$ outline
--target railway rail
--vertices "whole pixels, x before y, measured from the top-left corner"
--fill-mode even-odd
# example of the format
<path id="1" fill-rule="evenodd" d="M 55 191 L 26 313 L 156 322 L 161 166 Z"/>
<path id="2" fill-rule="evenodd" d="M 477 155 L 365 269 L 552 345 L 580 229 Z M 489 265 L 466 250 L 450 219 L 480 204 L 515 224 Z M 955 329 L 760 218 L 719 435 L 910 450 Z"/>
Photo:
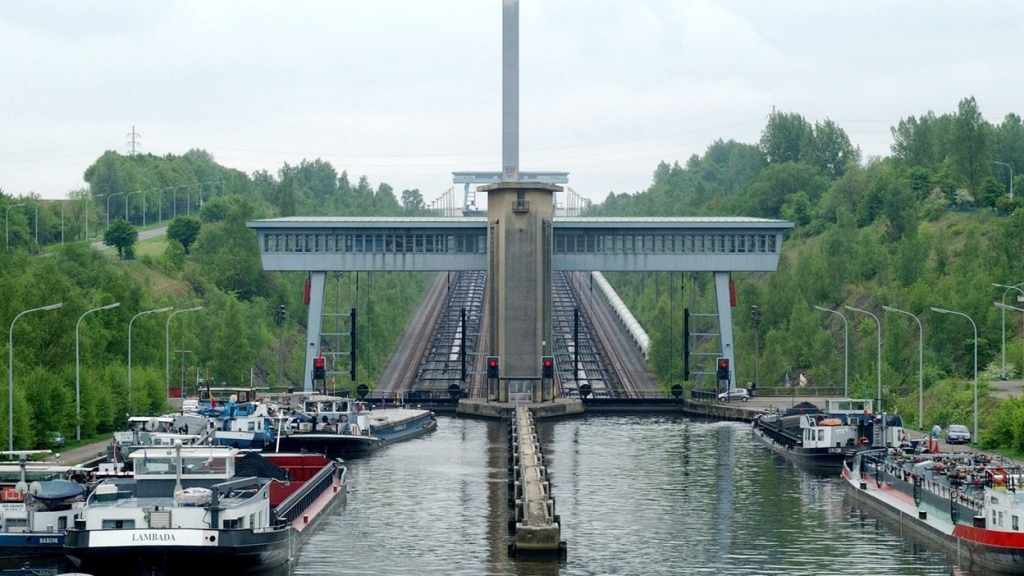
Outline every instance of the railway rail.
<path id="1" fill-rule="evenodd" d="M 483 381 L 476 372 L 478 351 L 484 344 L 481 330 L 486 312 L 485 286 L 486 274 L 482 272 L 455 272 L 439 275 L 413 319 L 383 373 L 380 384 L 370 397 L 422 399 L 450 398 L 450 388 L 457 386 L 461 396 L 484 397 Z M 557 394 L 566 397 L 579 397 L 581 388 L 587 385 L 593 398 L 639 398 L 645 396 L 644 390 L 655 387 L 643 365 L 642 355 L 605 299 L 595 297 L 583 273 L 557 272 L 553 278 L 553 351 L 555 359 Z M 463 341 L 466 349 L 465 381 L 463 377 L 462 353 Z M 463 335 L 463 310 L 465 310 L 465 335 Z"/>

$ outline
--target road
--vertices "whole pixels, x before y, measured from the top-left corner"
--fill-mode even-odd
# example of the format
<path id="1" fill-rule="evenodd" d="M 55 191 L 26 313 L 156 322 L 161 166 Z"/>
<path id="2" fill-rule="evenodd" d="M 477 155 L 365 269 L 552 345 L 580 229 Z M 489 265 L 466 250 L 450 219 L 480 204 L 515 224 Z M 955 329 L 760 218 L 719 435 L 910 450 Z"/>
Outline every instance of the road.
<path id="1" fill-rule="evenodd" d="M 143 240 L 166 234 L 167 226 L 163 226 L 153 229 L 140 231 L 139 233 L 138 240 Z M 92 242 L 91 246 L 93 249 L 102 251 L 111 248 L 102 241 Z"/>
<path id="2" fill-rule="evenodd" d="M 62 451 L 55 451 L 44 461 L 71 465 L 75 465 L 92 460 L 98 456 L 106 454 L 107 447 L 113 437 L 112 434 L 110 439 L 77 447 Z"/>

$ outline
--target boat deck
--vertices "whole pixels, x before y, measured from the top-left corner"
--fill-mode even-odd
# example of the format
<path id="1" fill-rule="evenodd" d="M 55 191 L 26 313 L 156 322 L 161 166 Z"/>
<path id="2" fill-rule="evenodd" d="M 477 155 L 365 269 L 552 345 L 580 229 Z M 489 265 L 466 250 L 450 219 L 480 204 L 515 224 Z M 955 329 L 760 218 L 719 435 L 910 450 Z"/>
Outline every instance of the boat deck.
<path id="1" fill-rule="evenodd" d="M 112 509 L 123 508 L 127 509 L 150 508 L 170 509 L 175 508 L 193 508 L 202 507 L 188 504 L 182 505 L 176 505 L 173 497 L 140 497 L 133 496 L 101 501 L 94 498 L 88 503 L 89 508 L 101 508 Z M 221 507 L 226 508 L 238 507 L 250 501 L 252 497 L 238 498 L 223 496 L 218 501 Z"/>
<path id="2" fill-rule="evenodd" d="M 880 486 L 871 475 L 860 476 L 860 481 L 864 483 L 865 487 L 862 491 L 879 500 L 892 508 L 908 517 L 917 518 L 917 522 L 924 524 L 936 531 L 948 535 L 952 534 L 953 523 L 949 520 L 948 513 L 944 516 L 934 511 L 924 519 L 919 517 L 919 508 L 915 503 L 912 496 L 894 488 L 884 482 Z M 860 489 L 854 485 L 856 480 L 848 478 L 843 478 L 851 484 L 851 489 Z"/>

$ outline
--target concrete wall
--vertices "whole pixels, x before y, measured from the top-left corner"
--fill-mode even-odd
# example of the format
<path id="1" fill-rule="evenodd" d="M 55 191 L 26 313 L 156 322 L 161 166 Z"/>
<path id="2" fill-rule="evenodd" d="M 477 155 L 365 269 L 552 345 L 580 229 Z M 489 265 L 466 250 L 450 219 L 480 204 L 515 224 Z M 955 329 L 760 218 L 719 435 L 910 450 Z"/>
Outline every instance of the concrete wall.
<path id="1" fill-rule="evenodd" d="M 480 187 L 488 196 L 488 281 L 487 286 L 490 308 L 488 333 L 490 346 L 489 355 L 500 356 L 501 381 L 497 401 L 508 401 L 508 379 L 540 377 L 542 356 L 551 354 L 553 347 L 551 322 L 552 308 L 552 237 L 553 193 L 562 189 L 555 185 L 510 182 Z M 540 388 L 538 384 L 535 388 L 534 401 L 540 401 Z"/>

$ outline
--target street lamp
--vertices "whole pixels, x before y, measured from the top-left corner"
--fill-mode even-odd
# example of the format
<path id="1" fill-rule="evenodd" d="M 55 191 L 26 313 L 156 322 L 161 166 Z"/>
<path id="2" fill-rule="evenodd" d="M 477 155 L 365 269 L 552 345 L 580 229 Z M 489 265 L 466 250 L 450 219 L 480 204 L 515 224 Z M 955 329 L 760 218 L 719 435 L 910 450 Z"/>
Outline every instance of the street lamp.
<path id="1" fill-rule="evenodd" d="M 837 315 L 843 320 L 844 326 L 844 398 L 849 398 L 848 387 L 848 375 L 849 353 L 849 337 L 848 322 L 845 316 L 840 312 L 819 306 L 813 306 L 818 310 Z"/>
<path id="2" fill-rule="evenodd" d="M 24 311 L 15 316 L 11 323 L 9 333 L 9 360 L 8 362 L 9 374 L 8 428 L 9 452 L 13 452 L 13 331 L 16 321 L 22 316 L 29 313 L 39 311 L 52 310 L 63 306 L 63 302 L 45 306 Z"/>
<path id="3" fill-rule="evenodd" d="M 144 190 L 135 190 L 137 191 L 128 192 L 126 195 L 125 216 L 125 220 L 128 221 L 129 217 L 129 200 L 131 195 L 137 193 L 142 193 Z M 143 194 L 143 214 L 145 211 L 145 198 Z"/>
<path id="4" fill-rule="evenodd" d="M 1003 381 L 1007 379 L 1006 362 L 1006 343 L 1005 320 L 1005 307 L 999 307 L 1001 308 L 1002 362 L 1001 376 Z M 1019 287 L 1024 284 L 1008 285 L 993 283 L 994 287 L 1005 289 L 1001 301 L 1005 306 L 1005 297 L 1010 290 L 1018 290 L 1021 294 L 1021 300 L 1024 301 L 1024 290 Z"/>
<path id="5" fill-rule="evenodd" d="M 1010 177 L 1009 196 L 1010 201 L 1014 198 L 1013 193 L 1013 168 L 1010 164 L 1002 162 L 997 161 L 993 161 L 993 163 L 1005 166 L 1010 170 Z"/>
<path id="6" fill-rule="evenodd" d="M 23 203 L 17 203 L 19 204 L 14 204 L 7 207 L 5 215 L 5 224 L 6 246 L 6 250 L 9 251 L 9 213 L 12 208 L 26 205 Z"/>
<path id="7" fill-rule="evenodd" d="M 978 340 L 977 327 L 973 319 L 966 314 L 941 308 L 931 307 L 932 311 L 943 314 L 952 314 L 961 316 L 967 318 L 971 323 L 974 330 L 974 430 L 972 440 L 974 444 L 978 444 L 978 388 L 977 365 L 977 358 Z"/>
<path id="8" fill-rule="evenodd" d="M 880 414 L 882 411 L 882 397 L 881 374 L 882 370 L 881 357 L 882 340 L 881 329 L 881 323 L 878 317 L 868 311 L 846 305 L 845 308 L 871 316 L 874 320 L 877 326 L 878 345 L 877 346 L 877 393 L 878 405 L 876 409 Z"/>
<path id="9" fill-rule="evenodd" d="M 170 397 L 169 390 L 170 379 L 169 372 L 169 360 L 170 356 L 169 337 L 169 328 L 171 320 L 174 316 L 181 313 L 197 311 L 203 309 L 203 306 L 198 306 L 196 307 L 179 310 L 172 312 L 168 317 L 165 330 L 165 379 L 167 391 L 166 396 L 168 398 Z"/>
<path id="10" fill-rule="evenodd" d="M 918 317 L 913 314 L 906 311 L 883 305 L 883 310 L 896 313 L 907 315 L 913 318 L 917 323 L 919 327 L 919 428 L 924 431 L 923 416 L 923 327 Z"/>
<path id="11" fill-rule="evenodd" d="M 759 327 L 761 319 L 761 312 L 758 306 L 754 305 L 751 308 L 751 318 L 754 329 L 755 353 L 755 375 L 754 384 L 759 385 Z"/>
<path id="12" fill-rule="evenodd" d="M 154 309 L 141 312 L 137 314 L 130 320 L 128 330 L 128 372 L 127 376 L 128 386 L 128 406 L 130 411 L 131 405 L 132 383 L 132 323 L 140 316 L 148 314 L 166 312 L 174 309 L 171 307 L 163 307 L 165 308 Z"/>
<path id="13" fill-rule="evenodd" d="M 106 219 L 106 226 L 109 227 L 110 211 L 110 199 L 114 196 L 122 194 L 125 194 L 125 192 L 119 192 L 115 193 L 107 195 L 106 209 L 107 207 L 106 214 L 107 218 Z M 126 204 L 127 206 L 127 201 Z"/>
<path id="14" fill-rule="evenodd" d="M 1024 308 L 1007 305 L 1003 303 L 999 302 L 994 302 L 994 306 L 1001 308 L 1003 311 L 1008 310 L 1012 310 L 1017 311 L 1024 312 Z"/>
<path id="15" fill-rule="evenodd" d="M 81 440 L 80 400 L 80 325 L 85 316 L 93 312 L 115 308 L 119 306 L 121 302 L 117 302 L 89 310 L 88 310 L 80 316 L 76 325 L 76 341 L 75 352 L 76 374 L 76 440 Z"/>
<path id="16" fill-rule="evenodd" d="M 182 188 L 186 188 L 186 197 L 188 192 L 188 185 L 177 185 L 172 193 L 173 217 L 177 218 L 177 208 L 176 193 L 177 189 Z"/>
<path id="17" fill-rule="evenodd" d="M 163 223 L 162 214 L 162 192 L 166 190 L 172 190 L 172 203 L 173 201 L 173 191 L 176 187 L 174 186 L 159 189 L 159 198 L 158 203 L 159 201 L 158 212 L 158 220 Z"/>

